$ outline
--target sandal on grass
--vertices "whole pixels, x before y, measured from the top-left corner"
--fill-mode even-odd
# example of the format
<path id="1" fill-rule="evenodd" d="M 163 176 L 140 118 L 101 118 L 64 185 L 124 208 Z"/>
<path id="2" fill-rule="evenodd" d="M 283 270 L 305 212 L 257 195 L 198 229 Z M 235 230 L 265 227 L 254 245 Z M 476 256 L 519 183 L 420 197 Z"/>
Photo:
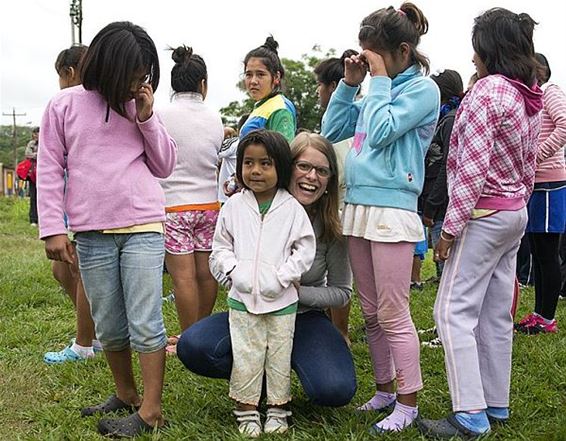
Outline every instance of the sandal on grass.
<path id="1" fill-rule="evenodd" d="M 427 437 L 439 439 L 451 439 L 454 437 L 458 437 L 467 440 L 477 439 L 484 436 L 490 432 L 480 433 L 474 432 L 465 427 L 457 420 L 455 415 L 452 414 L 447 417 L 439 420 L 421 419 L 417 419 L 416 422 L 418 428 L 421 433 Z"/>
<path id="2" fill-rule="evenodd" d="M 115 438 L 132 438 L 145 433 L 151 433 L 159 429 L 163 428 L 166 424 L 160 427 L 149 425 L 141 418 L 137 412 L 124 418 L 114 419 L 109 419 L 105 418 L 100 420 L 98 424 L 98 430 L 101 435 L 103 435 Z"/>
<path id="3" fill-rule="evenodd" d="M 98 414 L 105 414 L 118 411 L 125 410 L 132 413 L 135 412 L 139 409 L 139 406 L 135 406 L 124 402 L 115 395 L 111 395 L 106 401 L 100 404 L 90 407 L 86 407 L 81 410 L 81 417 L 92 416 Z"/>
<path id="4" fill-rule="evenodd" d="M 78 354 L 73 350 L 71 344 L 62 350 L 57 352 L 49 352 L 45 353 L 43 358 L 44 362 L 51 365 L 56 364 L 61 364 L 65 363 L 70 362 L 84 361 L 94 356 L 94 354 L 90 357 L 83 357 Z"/>

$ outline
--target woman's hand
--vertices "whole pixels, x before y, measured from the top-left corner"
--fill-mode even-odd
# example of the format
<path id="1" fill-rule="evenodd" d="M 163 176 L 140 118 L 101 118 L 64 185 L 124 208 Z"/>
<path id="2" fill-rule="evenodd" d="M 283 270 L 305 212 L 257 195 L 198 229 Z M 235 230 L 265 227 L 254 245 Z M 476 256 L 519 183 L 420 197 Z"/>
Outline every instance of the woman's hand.
<path id="1" fill-rule="evenodd" d="M 360 85 L 364 79 L 367 73 L 368 67 L 364 59 L 358 55 L 353 55 L 352 57 L 346 58 L 344 62 L 345 66 L 345 73 L 344 80 L 347 85 L 356 87 Z"/>
<path id="2" fill-rule="evenodd" d="M 45 250 L 47 259 L 65 262 L 76 267 L 77 263 L 77 259 L 74 247 L 66 235 L 56 235 L 48 237 L 45 241 Z"/>
<path id="3" fill-rule="evenodd" d="M 423 216 L 423 224 L 428 227 L 433 227 L 434 225 L 434 220 L 425 216 Z"/>
<path id="4" fill-rule="evenodd" d="M 434 262 L 442 262 L 447 260 L 450 254 L 450 250 L 454 242 L 454 235 L 449 234 L 442 230 L 440 236 L 440 238 L 435 248 L 434 253 Z"/>
<path id="5" fill-rule="evenodd" d="M 387 78 L 388 74 L 383 57 L 379 54 L 367 49 L 362 51 L 361 56 L 365 61 L 369 67 L 371 77 L 378 76 L 386 76 Z"/>
<path id="6" fill-rule="evenodd" d="M 148 83 L 141 83 L 140 87 L 135 94 L 136 111 L 138 120 L 141 122 L 148 120 L 152 116 L 153 110 L 154 96 L 152 86 Z"/>

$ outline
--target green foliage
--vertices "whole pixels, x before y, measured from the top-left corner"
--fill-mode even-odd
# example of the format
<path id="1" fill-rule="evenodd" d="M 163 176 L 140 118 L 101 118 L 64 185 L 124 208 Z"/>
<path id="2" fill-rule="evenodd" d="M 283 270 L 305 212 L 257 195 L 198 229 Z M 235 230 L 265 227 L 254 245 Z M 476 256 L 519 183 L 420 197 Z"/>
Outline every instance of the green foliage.
<path id="1" fill-rule="evenodd" d="M 61 350 L 75 333 L 73 306 L 52 277 L 50 264 L 45 257 L 43 243 L 37 239 L 37 229 L 30 227 L 27 219 L 28 199 L 0 198 L 0 382 L 0 440 L 101 440 L 96 431 L 97 418 L 80 418 L 80 408 L 103 401 L 114 391 L 110 372 L 102 355 L 86 362 L 48 367 L 42 360 L 44 351 Z M 559 334 L 532 337 L 517 335 L 514 341 L 510 423 L 503 427 L 495 427 L 487 440 L 514 441 L 562 441 L 566 439 L 566 306 L 563 299 L 558 306 L 557 319 L 562 328 Z M 164 413 L 171 426 L 159 434 L 141 436 L 140 440 L 242 440 L 231 413 L 233 404 L 228 397 L 228 381 L 199 377 L 187 371 L 176 357 L 167 357 L 163 403 Z M 370 358 L 359 304 L 355 295 L 350 316 L 350 333 L 359 389 L 351 404 L 337 409 L 316 406 L 308 401 L 296 377 L 292 374 L 292 406 L 294 426 L 287 435 L 262 436 L 262 439 L 286 441 L 373 440 L 367 431 L 371 424 L 383 417 L 383 413 L 358 414 L 354 408 L 369 399 L 375 391 Z M 421 361 L 424 389 L 419 394 L 419 411 L 423 417 L 439 418 L 451 411 L 442 349 L 421 348 Z M 417 328 L 430 328 L 433 324 L 432 313 L 437 283 L 425 283 L 425 289 L 411 294 L 411 311 Z M 165 303 L 164 309 L 165 322 L 170 335 L 179 332 L 174 303 Z M 379 436 L 382 441 L 424 440 L 414 428 L 401 433 Z M 528 311 L 533 306 L 533 289 L 523 290 L 519 316 Z M 429 257 L 424 263 L 423 278 L 432 276 L 433 265 Z M 226 310 L 225 293 L 220 292 L 215 310 Z M 165 276 L 164 293 L 172 287 L 169 277 Z M 135 359 L 136 379 L 140 381 L 139 365 Z"/>
<path id="2" fill-rule="evenodd" d="M 0 162 L 7 166 L 12 167 L 14 166 L 13 135 L 13 127 L 10 125 L 0 126 Z M 16 126 L 17 140 L 17 162 L 23 160 L 24 156 L 25 146 L 31 139 L 31 128 L 23 126 Z"/>
<path id="3" fill-rule="evenodd" d="M 313 71 L 316 65 L 324 59 L 332 56 L 336 53 L 332 49 L 323 54 L 319 46 L 314 46 L 309 54 L 303 54 L 299 60 L 285 58 L 281 60 L 285 70 L 284 89 L 285 96 L 293 102 L 297 111 L 297 129 L 307 129 L 313 131 L 319 129 L 321 114 L 321 110 L 318 103 L 317 84 Z M 235 126 L 241 116 L 247 114 L 253 109 L 254 101 L 249 97 L 240 102 L 234 101 L 220 110 L 223 120 L 227 124 Z M 241 81 L 236 86 L 241 90 L 246 91 Z"/>

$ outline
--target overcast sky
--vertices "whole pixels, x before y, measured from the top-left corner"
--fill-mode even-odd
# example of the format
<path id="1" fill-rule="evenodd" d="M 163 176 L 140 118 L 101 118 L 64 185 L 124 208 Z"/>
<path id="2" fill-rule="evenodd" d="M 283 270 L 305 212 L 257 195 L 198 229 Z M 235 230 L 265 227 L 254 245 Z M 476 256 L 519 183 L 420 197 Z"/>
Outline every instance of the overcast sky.
<path id="1" fill-rule="evenodd" d="M 378 1 L 293 0 L 261 2 L 200 0 L 83 0 L 83 43 L 88 44 L 99 30 L 112 21 L 129 20 L 145 28 L 154 40 L 159 51 L 162 77 L 156 96 L 156 106 L 168 102 L 170 96 L 169 73 L 173 64 L 167 47 L 188 44 L 207 61 L 209 76 L 209 94 L 206 101 L 212 108 L 219 109 L 229 102 L 243 97 L 236 84 L 243 69 L 242 60 L 247 52 L 263 43 L 268 34 L 272 33 L 280 45 L 280 57 L 297 58 L 318 44 L 324 50 L 335 48 L 339 54 L 346 48 L 358 48 L 357 35 L 360 21 L 375 9 L 391 5 L 398 7 L 401 2 Z M 45 105 L 58 90 L 57 76 L 53 66 L 58 53 L 72 43 L 68 0 L 11 0 L 3 2 L 0 20 L 0 63 L 1 69 L 0 106 L 3 113 L 10 113 L 13 108 L 28 115 L 18 118 L 18 124 L 38 125 Z M 566 3 L 560 0 L 499 0 L 414 0 L 429 20 L 429 33 L 422 37 L 421 48 L 431 59 L 432 71 L 449 67 L 460 72 L 465 83 L 474 71 L 470 38 L 473 19 L 483 11 L 495 6 L 505 7 L 515 12 L 528 12 L 539 24 L 535 31 L 536 49 L 546 54 L 552 69 L 552 80 L 566 90 Z M 11 124 L 11 117 L 2 116 L 1 124 Z"/>

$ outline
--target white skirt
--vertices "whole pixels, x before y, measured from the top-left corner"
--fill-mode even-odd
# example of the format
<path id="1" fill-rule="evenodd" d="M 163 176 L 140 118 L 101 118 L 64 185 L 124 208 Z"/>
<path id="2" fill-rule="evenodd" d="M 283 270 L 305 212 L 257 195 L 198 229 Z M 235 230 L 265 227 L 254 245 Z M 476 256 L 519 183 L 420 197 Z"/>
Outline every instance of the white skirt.
<path id="1" fill-rule="evenodd" d="M 363 238 L 371 241 L 392 243 L 399 242 L 418 242 L 424 240 L 424 235 L 423 226 L 420 218 L 416 212 L 395 208 L 346 204 L 342 214 L 343 235 Z"/>

